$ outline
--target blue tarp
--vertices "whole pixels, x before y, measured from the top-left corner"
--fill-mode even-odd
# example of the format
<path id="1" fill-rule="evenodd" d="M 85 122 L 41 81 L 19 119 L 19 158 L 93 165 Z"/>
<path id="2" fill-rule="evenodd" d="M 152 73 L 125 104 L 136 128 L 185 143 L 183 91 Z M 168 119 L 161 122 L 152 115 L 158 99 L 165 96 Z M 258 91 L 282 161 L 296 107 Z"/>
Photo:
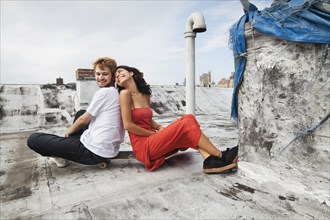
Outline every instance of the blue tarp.
<path id="1" fill-rule="evenodd" d="M 253 28 L 255 28 L 257 31 L 266 35 L 271 35 L 283 39 L 298 42 L 330 44 L 330 14 L 322 11 L 313 6 L 317 3 L 330 3 L 329 0 L 284 0 L 280 1 L 277 1 L 269 7 L 261 11 L 250 11 L 240 18 L 240 20 L 233 25 L 230 31 L 230 39 L 232 46 L 235 59 L 235 68 L 234 85 L 231 110 L 231 116 L 234 120 L 238 118 L 238 99 L 237 95 L 238 89 L 243 78 L 246 62 L 246 46 L 244 36 L 244 26 L 245 22 L 250 21 Z"/>

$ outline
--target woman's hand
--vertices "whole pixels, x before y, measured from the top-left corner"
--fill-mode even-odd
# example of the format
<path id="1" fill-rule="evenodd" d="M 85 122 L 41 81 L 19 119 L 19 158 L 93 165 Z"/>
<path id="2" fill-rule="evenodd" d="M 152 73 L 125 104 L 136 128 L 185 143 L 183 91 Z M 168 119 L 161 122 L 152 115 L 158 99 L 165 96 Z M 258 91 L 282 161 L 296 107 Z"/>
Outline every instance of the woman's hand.
<path id="1" fill-rule="evenodd" d="M 158 132 L 164 129 L 165 128 L 161 125 L 158 125 L 156 129 L 156 132 Z"/>

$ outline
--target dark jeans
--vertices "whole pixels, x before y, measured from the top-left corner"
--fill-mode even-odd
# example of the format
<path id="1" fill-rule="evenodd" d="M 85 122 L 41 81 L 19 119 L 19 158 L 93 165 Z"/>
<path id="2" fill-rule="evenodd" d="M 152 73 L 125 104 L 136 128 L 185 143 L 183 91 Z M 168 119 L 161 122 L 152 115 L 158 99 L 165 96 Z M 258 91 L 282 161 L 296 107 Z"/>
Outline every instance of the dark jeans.
<path id="1" fill-rule="evenodd" d="M 43 156 L 58 157 L 73 161 L 79 163 L 88 165 L 92 165 L 107 161 L 106 158 L 101 157 L 88 150 L 80 141 L 80 137 L 84 131 L 88 128 L 88 126 L 85 128 L 83 128 L 70 137 L 62 137 L 52 134 L 38 132 L 31 134 L 27 140 L 27 145 L 33 150 Z M 75 116 L 74 121 L 82 115 L 86 110 L 79 110 Z"/>

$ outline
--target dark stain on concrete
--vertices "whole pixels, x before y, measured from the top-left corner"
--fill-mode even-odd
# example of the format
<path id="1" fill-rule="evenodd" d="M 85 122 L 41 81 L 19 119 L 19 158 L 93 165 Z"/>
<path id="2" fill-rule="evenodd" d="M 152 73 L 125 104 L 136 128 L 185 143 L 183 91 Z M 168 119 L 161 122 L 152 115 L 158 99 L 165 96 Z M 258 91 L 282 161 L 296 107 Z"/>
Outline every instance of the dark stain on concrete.
<path id="1" fill-rule="evenodd" d="M 233 186 L 228 189 L 222 190 L 216 190 L 216 192 L 228 198 L 232 199 L 236 201 L 239 200 L 243 200 L 243 199 L 239 197 L 239 194 L 243 192 L 247 192 L 252 194 L 255 193 L 256 190 L 253 188 L 243 184 L 239 183 L 236 182 Z"/>
<path id="2" fill-rule="evenodd" d="M 296 198 L 292 195 L 285 196 L 279 195 L 278 199 L 279 198 L 280 200 L 284 200 L 295 201 L 299 199 L 297 198 Z"/>
<path id="3" fill-rule="evenodd" d="M 6 172 L 2 171 L 0 173 L 3 179 L 1 186 L 1 195 L 0 199 L 2 203 L 3 202 L 15 200 L 20 199 L 31 196 L 33 190 L 32 187 L 37 187 L 38 183 L 39 175 L 39 171 L 37 170 L 36 163 L 31 162 L 31 160 L 39 155 L 36 154 L 26 146 L 26 138 L 28 135 L 28 133 L 16 133 L 17 143 L 19 146 L 15 147 L 15 151 L 7 150 L 6 154 L 10 155 L 11 159 L 6 161 Z M 1 141 L 6 140 L 7 136 L 11 136 L 11 134 L 5 134 L 1 136 Z"/>
<path id="4" fill-rule="evenodd" d="M 89 208 L 86 204 L 82 203 L 72 207 L 71 210 L 70 210 L 65 213 L 74 213 L 76 215 L 76 219 L 81 219 L 92 220 L 93 218 L 90 212 Z"/>
<path id="5" fill-rule="evenodd" d="M 245 191 L 250 193 L 254 193 L 255 191 L 255 189 L 251 187 L 238 183 L 235 183 L 233 186 L 238 189 L 242 191 Z"/>
<path id="6" fill-rule="evenodd" d="M 4 200 L 6 201 L 10 201 L 19 199 L 31 196 L 32 192 L 30 188 L 24 187 L 19 187 L 21 188 L 17 188 L 12 191 L 12 194 L 6 196 L 8 197 Z"/>
<path id="7" fill-rule="evenodd" d="M 1 176 L 5 175 L 5 171 L 0 171 L 0 176 Z"/>

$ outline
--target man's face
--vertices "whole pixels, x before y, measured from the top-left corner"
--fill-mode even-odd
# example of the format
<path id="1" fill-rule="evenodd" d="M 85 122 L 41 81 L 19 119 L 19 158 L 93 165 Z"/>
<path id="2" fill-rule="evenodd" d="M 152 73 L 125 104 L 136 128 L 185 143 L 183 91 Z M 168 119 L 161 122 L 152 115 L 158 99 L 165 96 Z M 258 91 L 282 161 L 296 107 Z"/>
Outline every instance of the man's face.
<path id="1" fill-rule="evenodd" d="M 110 69 L 111 68 L 105 67 L 104 66 L 103 71 L 98 65 L 95 69 L 94 74 L 95 72 L 95 79 L 100 88 L 107 87 L 109 87 L 111 85 L 112 81 L 112 75 Z"/>

